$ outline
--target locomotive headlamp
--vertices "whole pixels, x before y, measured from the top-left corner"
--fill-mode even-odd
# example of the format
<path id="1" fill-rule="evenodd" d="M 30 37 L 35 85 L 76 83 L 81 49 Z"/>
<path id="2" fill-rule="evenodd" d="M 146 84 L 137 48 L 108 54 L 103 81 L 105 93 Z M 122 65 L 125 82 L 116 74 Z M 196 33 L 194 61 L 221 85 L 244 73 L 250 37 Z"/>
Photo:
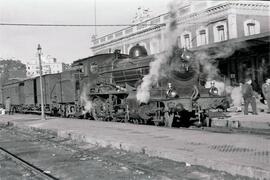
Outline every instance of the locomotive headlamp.
<path id="1" fill-rule="evenodd" d="M 189 60 L 190 60 L 190 56 L 188 55 L 186 55 L 186 59 Z"/>
<path id="2" fill-rule="evenodd" d="M 191 55 L 189 51 L 185 48 L 184 47 L 181 57 L 182 61 L 187 61 L 187 62 L 191 60 Z"/>
<path id="3" fill-rule="evenodd" d="M 175 98 L 177 95 L 178 94 L 174 91 L 172 91 L 170 95 L 171 95 L 171 97 Z"/>
<path id="4" fill-rule="evenodd" d="M 173 98 L 177 97 L 177 93 L 172 85 L 172 83 L 168 83 L 168 89 L 166 93 L 168 98 L 169 97 Z"/>

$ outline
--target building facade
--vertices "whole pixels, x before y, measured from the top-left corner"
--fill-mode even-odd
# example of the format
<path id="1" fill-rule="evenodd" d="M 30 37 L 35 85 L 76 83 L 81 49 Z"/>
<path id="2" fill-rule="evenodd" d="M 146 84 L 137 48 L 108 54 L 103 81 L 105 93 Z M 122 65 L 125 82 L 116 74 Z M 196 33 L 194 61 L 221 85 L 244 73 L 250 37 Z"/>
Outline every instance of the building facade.
<path id="1" fill-rule="evenodd" d="M 178 34 L 178 43 L 179 47 L 183 47 L 192 48 L 227 40 L 266 32 L 270 31 L 269 22 L 269 2 L 257 2 L 247 1 L 243 2 L 233 1 L 195 1 L 187 4 L 181 4 L 178 11 L 177 22 L 179 31 Z M 154 54 L 166 50 L 163 45 L 166 34 L 165 30 L 169 22 L 170 14 L 167 13 L 144 21 L 131 27 L 127 28 L 121 30 L 93 40 L 91 48 L 94 54 L 110 53 L 116 49 L 120 49 L 122 53 L 128 54 L 131 47 L 137 44 L 144 46 L 147 50 L 149 54 Z"/>
<path id="2" fill-rule="evenodd" d="M 269 50 L 270 28 L 269 24 L 270 20 L 270 2 L 264 1 L 196 1 L 183 4 L 178 6 L 176 22 L 177 26 L 177 45 L 181 48 L 185 47 L 195 51 L 215 47 L 226 44 L 232 44 L 236 43 L 236 46 L 244 46 L 236 50 L 230 57 L 226 57 L 226 60 L 220 60 L 219 64 L 219 68 L 222 74 L 226 76 L 230 81 L 238 83 L 247 77 L 251 77 L 259 87 L 263 82 L 266 76 L 270 76 L 269 67 L 270 69 L 270 58 Z M 119 48 L 122 53 L 128 54 L 130 49 L 137 44 L 145 47 L 149 55 L 166 51 L 166 46 L 164 46 L 167 37 L 166 30 L 170 22 L 170 13 L 167 13 L 144 21 L 131 27 L 127 28 L 121 30 L 93 40 L 91 48 L 94 54 L 109 53 Z"/>
<path id="3" fill-rule="evenodd" d="M 63 63 L 59 62 L 58 63 L 56 58 L 53 58 L 49 56 L 45 57 L 42 57 L 42 73 L 45 74 L 51 74 L 63 72 L 66 68 L 66 65 Z M 27 73 L 27 77 L 30 77 L 28 78 L 39 76 L 40 72 L 39 63 L 37 60 L 35 63 L 27 63 L 26 66 Z"/>

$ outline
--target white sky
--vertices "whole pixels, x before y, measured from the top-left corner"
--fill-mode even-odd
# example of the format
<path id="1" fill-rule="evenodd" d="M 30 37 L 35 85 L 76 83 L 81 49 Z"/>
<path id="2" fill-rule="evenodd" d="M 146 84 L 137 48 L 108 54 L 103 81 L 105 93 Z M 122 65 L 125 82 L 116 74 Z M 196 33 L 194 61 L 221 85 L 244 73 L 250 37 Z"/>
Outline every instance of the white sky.
<path id="1" fill-rule="evenodd" d="M 37 46 L 40 43 L 42 47 L 43 54 L 55 57 L 62 62 L 70 63 L 75 60 L 86 57 L 91 55 L 90 47 L 91 43 L 91 37 L 94 33 L 94 27 L 29 27 L 7 26 L 0 26 L 0 58 L 9 58 L 18 59 L 25 63 L 37 60 L 36 52 Z M 0 23 L 31 23 L 64 24 L 94 24 L 94 0 L 0 0 Z M 97 18 L 97 24 L 130 24 L 139 6 L 149 8 L 153 15 L 158 15 L 167 11 L 167 5 L 171 0 L 96 0 Z M 117 30 L 115 27 L 97 27 L 99 37 Z"/>

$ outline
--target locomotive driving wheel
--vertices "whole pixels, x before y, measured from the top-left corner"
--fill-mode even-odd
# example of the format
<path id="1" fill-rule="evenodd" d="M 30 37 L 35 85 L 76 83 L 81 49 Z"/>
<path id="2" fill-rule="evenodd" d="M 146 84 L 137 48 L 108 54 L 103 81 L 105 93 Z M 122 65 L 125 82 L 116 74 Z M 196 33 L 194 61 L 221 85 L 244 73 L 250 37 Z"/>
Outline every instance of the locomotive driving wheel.
<path id="1" fill-rule="evenodd" d="M 154 117 L 156 106 L 154 102 L 150 102 L 149 104 L 145 104 L 141 105 L 138 109 L 138 113 L 143 122 L 141 123 L 146 124 L 148 121 L 149 120 Z"/>
<path id="2" fill-rule="evenodd" d="M 149 119 L 151 117 L 148 115 L 149 107 L 150 109 L 149 105 L 145 104 L 143 105 L 141 105 L 138 109 L 138 113 L 141 118 L 145 120 Z"/>

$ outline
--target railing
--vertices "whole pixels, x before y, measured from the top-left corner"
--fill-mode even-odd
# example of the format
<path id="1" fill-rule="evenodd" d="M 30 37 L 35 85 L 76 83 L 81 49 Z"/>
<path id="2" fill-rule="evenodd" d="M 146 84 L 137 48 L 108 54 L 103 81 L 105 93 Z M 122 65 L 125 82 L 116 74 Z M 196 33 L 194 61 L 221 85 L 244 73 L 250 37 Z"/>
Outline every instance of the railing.
<path id="1" fill-rule="evenodd" d="M 94 40 L 93 43 L 94 46 L 102 44 L 108 42 L 112 40 L 114 40 L 129 34 L 138 32 L 142 30 L 144 30 L 148 28 L 152 27 L 151 24 L 156 25 L 163 23 L 168 20 L 169 16 L 167 12 L 166 14 L 161 15 L 145 21 L 131 27 L 126 28 L 108 35 L 104 36 Z"/>

